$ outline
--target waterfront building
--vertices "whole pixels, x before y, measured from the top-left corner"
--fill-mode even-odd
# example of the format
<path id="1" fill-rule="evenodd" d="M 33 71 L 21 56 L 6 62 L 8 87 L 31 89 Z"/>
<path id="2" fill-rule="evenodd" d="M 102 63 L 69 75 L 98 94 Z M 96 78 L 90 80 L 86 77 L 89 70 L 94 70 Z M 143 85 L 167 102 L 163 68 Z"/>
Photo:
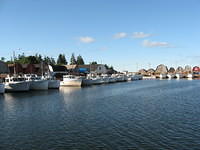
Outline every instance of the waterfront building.
<path id="1" fill-rule="evenodd" d="M 153 76 L 155 74 L 155 70 L 152 68 L 148 69 L 147 72 L 148 76 Z"/>
<path id="2" fill-rule="evenodd" d="M 15 73 L 14 72 L 17 74 L 34 74 L 41 75 L 46 72 L 49 72 L 49 68 L 47 64 L 43 63 L 39 64 L 22 64 L 16 63 L 14 64 L 8 64 L 9 70 L 9 71 L 11 75 Z"/>
<path id="3" fill-rule="evenodd" d="M 186 65 L 184 71 L 185 74 L 191 74 L 192 72 L 192 67 L 188 65 Z"/>
<path id="4" fill-rule="evenodd" d="M 5 62 L 1 61 L 0 62 L 0 78 L 4 78 L 8 75 L 6 74 L 9 74 L 9 70 L 8 66 Z"/>
<path id="5" fill-rule="evenodd" d="M 177 71 L 172 67 L 171 66 L 168 72 L 168 74 L 173 74 Z"/>
<path id="6" fill-rule="evenodd" d="M 85 74 L 89 73 L 96 74 L 105 74 L 109 71 L 108 70 L 105 65 L 101 64 L 90 64 L 86 65 L 65 65 L 65 66 L 69 72 L 69 73 L 74 74 L 78 74 L 82 73 Z"/>
<path id="7" fill-rule="evenodd" d="M 168 69 L 167 66 L 166 66 L 162 64 L 158 65 L 156 69 L 155 74 L 167 74 L 168 73 Z"/>
<path id="8" fill-rule="evenodd" d="M 192 70 L 193 72 L 193 77 L 195 78 L 199 78 L 200 76 L 200 67 L 196 66 L 195 67 L 194 66 Z"/>
<path id="9" fill-rule="evenodd" d="M 184 72 L 184 69 L 180 66 L 176 69 L 176 73 L 181 74 L 185 73 Z"/>
<path id="10" fill-rule="evenodd" d="M 142 69 L 138 71 L 138 73 L 144 76 L 147 76 L 147 70 L 143 69 Z"/>

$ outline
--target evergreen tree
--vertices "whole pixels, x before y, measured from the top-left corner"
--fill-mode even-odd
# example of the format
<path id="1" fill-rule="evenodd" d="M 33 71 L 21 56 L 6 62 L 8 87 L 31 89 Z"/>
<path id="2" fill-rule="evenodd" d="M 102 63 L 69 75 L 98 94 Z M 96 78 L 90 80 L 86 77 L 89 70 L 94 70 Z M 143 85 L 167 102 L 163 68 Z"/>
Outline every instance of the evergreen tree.
<path id="1" fill-rule="evenodd" d="M 76 58 L 75 57 L 73 52 L 70 60 L 70 65 L 74 65 L 77 64 Z"/>
<path id="2" fill-rule="evenodd" d="M 1 57 L 1 61 L 5 62 L 3 61 L 5 61 L 5 57 Z"/>
<path id="3" fill-rule="evenodd" d="M 59 54 L 57 61 L 57 64 L 60 65 L 67 65 L 67 61 L 65 55 L 63 54 Z"/>
<path id="4" fill-rule="evenodd" d="M 97 62 L 95 61 L 89 63 L 92 65 L 97 64 Z"/>
<path id="5" fill-rule="evenodd" d="M 55 65 L 56 64 L 54 58 L 51 57 L 51 58 L 47 56 L 45 56 L 44 59 L 44 63 L 52 65 Z"/>
<path id="6" fill-rule="evenodd" d="M 81 55 L 80 54 L 77 58 L 77 64 L 80 65 L 84 65 L 84 61 Z"/>

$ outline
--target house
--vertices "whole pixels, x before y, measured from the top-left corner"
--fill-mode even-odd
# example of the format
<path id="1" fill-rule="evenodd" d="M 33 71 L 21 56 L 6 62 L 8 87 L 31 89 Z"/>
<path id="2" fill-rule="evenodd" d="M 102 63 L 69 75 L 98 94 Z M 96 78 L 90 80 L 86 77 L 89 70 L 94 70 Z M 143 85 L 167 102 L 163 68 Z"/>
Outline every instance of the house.
<path id="1" fill-rule="evenodd" d="M 0 62 L 0 78 L 4 78 L 8 75 L 6 74 L 9 74 L 9 70 L 8 66 L 5 62 L 1 61 Z"/>
<path id="2" fill-rule="evenodd" d="M 16 63 L 14 64 L 9 64 L 8 66 L 10 73 L 11 74 L 15 74 L 13 73 L 20 74 L 34 74 L 41 75 L 46 72 L 49 72 L 49 69 L 47 64 L 22 64 Z"/>
<path id="3" fill-rule="evenodd" d="M 69 72 L 69 73 L 76 74 L 81 74 L 81 73 L 85 74 L 89 73 L 98 74 L 104 74 L 108 72 L 107 67 L 106 69 L 105 65 L 101 64 L 92 64 L 90 65 L 65 65 L 65 66 Z"/>

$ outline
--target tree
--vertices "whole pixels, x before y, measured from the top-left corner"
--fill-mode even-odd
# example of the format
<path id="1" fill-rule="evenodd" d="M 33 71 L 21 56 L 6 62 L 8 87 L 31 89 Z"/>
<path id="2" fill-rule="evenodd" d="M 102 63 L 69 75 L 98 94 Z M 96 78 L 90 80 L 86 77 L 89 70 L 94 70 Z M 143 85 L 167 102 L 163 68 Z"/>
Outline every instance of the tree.
<path id="1" fill-rule="evenodd" d="M 44 58 L 44 63 L 52 65 L 55 65 L 56 64 L 54 58 L 46 56 Z"/>
<path id="2" fill-rule="evenodd" d="M 91 65 L 94 65 L 98 63 L 95 61 L 90 62 Z"/>
<path id="3" fill-rule="evenodd" d="M 57 61 L 57 64 L 60 65 L 67 65 L 67 61 L 65 55 L 66 54 L 59 54 Z"/>
<path id="4" fill-rule="evenodd" d="M 77 64 L 76 58 L 75 57 L 73 52 L 70 60 L 70 65 L 74 65 Z"/>
<path id="5" fill-rule="evenodd" d="M 36 53 L 35 56 L 37 62 L 40 63 L 43 61 L 42 56 L 41 55 Z"/>
<path id="6" fill-rule="evenodd" d="M 5 61 L 5 57 L 1 57 L 1 61 L 5 62 L 3 61 Z"/>
<path id="7" fill-rule="evenodd" d="M 77 64 L 80 65 L 84 65 L 84 61 L 81 55 L 80 54 L 77 58 Z"/>
<path id="8" fill-rule="evenodd" d="M 106 64 L 104 65 L 106 69 L 109 69 L 109 66 Z"/>

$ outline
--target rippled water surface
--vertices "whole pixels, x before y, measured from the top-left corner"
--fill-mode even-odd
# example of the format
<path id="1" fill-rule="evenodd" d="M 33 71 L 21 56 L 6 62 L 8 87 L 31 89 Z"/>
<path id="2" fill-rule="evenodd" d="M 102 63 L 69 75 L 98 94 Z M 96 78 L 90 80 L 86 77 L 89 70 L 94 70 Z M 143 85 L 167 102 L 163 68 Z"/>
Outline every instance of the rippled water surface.
<path id="1" fill-rule="evenodd" d="M 22 93 L 8 93 L 4 95 L 0 95 L 0 150 L 66 150 L 71 149 L 75 150 L 80 149 L 86 150 L 105 149 L 121 150 L 125 149 L 170 150 L 195 150 L 200 149 L 200 81 L 196 80 L 191 81 L 183 80 L 178 81 L 176 80 L 150 80 L 146 81 L 141 81 L 95 86 L 84 88 L 62 88 L 60 90 L 53 90 L 36 92 Z"/>

